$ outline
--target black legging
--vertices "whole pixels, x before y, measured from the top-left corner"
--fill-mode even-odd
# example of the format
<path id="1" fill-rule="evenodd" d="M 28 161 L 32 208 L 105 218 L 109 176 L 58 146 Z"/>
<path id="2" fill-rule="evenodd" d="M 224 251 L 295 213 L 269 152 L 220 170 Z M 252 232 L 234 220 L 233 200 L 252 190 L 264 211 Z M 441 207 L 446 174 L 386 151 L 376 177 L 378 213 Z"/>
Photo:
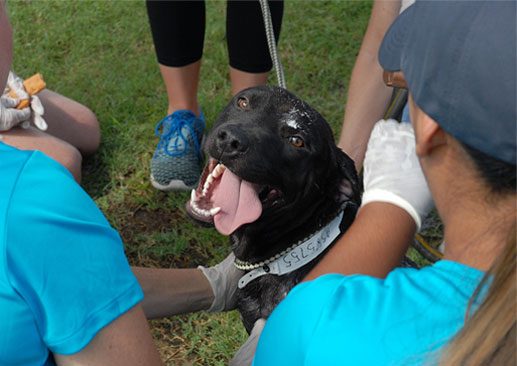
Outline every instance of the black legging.
<path id="1" fill-rule="evenodd" d="M 146 4 L 154 43 L 159 64 L 175 67 L 185 66 L 201 59 L 203 52 L 203 48 L 205 28 L 205 1 L 159 1 L 147 0 Z M 239 70 L 252 73 L 260 73 L 270 71 L 272 67 L 259 0 L 255 1 L 227 1 L 226 32 L 230 66 Z M 283 13 L 283 1 L 273 1 L 268 1 L 271 13 L 276 42 L 279 38 Z"/>

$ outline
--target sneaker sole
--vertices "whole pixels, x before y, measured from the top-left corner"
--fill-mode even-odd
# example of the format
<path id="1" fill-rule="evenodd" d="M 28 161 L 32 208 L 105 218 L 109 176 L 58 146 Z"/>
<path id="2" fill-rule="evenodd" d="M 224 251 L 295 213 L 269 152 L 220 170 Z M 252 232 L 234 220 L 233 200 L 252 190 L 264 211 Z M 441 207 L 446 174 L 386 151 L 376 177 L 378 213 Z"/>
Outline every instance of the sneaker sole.
<path id="1" fill-rule="evenodd" d="M 157 189 L 163 191 L 188 191 L 192 190 L 195 186 L 187 186 L 183 181 L 179 180 L 174 180 L 170 181 L 167 185 L 163 185 L 157 182 L 151 174 L 150 178 L 152 186 Z"/>

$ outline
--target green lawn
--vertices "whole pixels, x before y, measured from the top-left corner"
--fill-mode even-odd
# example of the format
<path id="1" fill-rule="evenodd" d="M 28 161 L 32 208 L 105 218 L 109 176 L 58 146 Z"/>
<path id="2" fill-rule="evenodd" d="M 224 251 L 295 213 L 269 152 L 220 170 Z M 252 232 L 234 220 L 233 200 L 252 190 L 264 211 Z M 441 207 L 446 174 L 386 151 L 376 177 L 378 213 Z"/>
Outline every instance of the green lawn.
<path id="1" fill-rule="evenodd" d="M 126 246 L 126 252 L 132 264 L 168 267 L 216 263 L 224 257 L 228 250 L 227 240 L 212 229 L 200 228 L 187 219 L 183 208 L 188 193 L 162 193 L 152 188 L 149 182 L 149 161 L 155 148 L 154 125 L 166 112 L 166 94 L 157 66 L 143 1 L 32 1 L 10 0 L 8 5 L 15 34 L 14 70 L 21 76 L 28 76 L 40 71 L 44 76 L 49 88 L 75 99 L 90 107 L 97 115 L 101 123 L 103 138 L 101 149 L 95 156 L 85 161 L 84 186 L 104 212 L 114 227 L 120 231 Z M 286 0 L 283 28 L 279 49 L 289 89 L 318 109 L 328 119 L 337 137 L 342 119 L 349 77 L 368 20 L 371 3 L 358 1 L 304 1 Z M 155 338 L 166 364 L 223 365 L 247 337 L 236 312 L 220 315 L 199 314 L 171 318 L 152 323 Z M 200 87 L 200 101 L 210 126 L 230 98 L 224 30 L 225 2 L 208 2 L 204 65 Z"/>

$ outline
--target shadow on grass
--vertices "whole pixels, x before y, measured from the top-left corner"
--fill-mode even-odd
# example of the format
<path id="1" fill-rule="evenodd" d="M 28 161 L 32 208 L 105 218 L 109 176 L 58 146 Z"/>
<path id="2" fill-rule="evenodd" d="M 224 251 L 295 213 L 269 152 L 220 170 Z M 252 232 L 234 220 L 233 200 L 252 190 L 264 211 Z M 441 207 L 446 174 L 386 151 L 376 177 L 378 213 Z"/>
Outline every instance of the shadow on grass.
<path id="1" fill-rule="evenodd" d="M 82 176 L 83 178 L 82 185 L 88 193 L 94 200 L 102 196 L 104 191 L 108 185 L 110 180 L 110 173 L 100 154 L 97 154 L 83 159 Z"/>

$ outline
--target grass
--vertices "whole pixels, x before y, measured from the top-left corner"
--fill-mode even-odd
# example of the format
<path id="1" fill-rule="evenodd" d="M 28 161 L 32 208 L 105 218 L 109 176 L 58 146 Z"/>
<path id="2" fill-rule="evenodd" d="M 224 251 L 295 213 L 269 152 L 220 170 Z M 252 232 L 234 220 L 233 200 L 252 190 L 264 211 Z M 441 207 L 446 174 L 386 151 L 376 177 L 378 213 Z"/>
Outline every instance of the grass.
<path id="1" fill-rule="evenodd" d="M 41 71 L 49 88 L 89 106 L 97 115 L 101 124 L 103 143 L 98 153 L 85 161 L 83 185 L 122 236 L 130 262 L 135 265 L 169 267 L 214 264 L 221 260 L 228 251 L 228 241 L 213 230 L 199 227 L 187 219 L 183 209 L 188 193 L 164 193 L 151 188 L 149 181 L 149 164 L 156 142 L 153 132 L 154 124 L 164 116 L 167 106 L 165 89 L 159 73 L 143 1 L 41 1 L 11 0 L 8 5 L 15 38 L 14 70 L 23 77 Z M 350 74 L 368 21 L 371 1 L 308 1 L 286 0 L 283 26 L 279 49 L 289 89 L 318 109 L 331 125 L 336 137 L 339 132 Z M 237 312 L 215 315 L 203 313 L 175 317 L 152 322 L 152 331 L 163 358 L 168 365 L 194 364 L 211 365 L 224 365 L 246 337 Z M 207 2 L 207 23 L 203 66 L 199 96 L 209 127 L 230 97 L 224 29 L 225 1 Z"/>

